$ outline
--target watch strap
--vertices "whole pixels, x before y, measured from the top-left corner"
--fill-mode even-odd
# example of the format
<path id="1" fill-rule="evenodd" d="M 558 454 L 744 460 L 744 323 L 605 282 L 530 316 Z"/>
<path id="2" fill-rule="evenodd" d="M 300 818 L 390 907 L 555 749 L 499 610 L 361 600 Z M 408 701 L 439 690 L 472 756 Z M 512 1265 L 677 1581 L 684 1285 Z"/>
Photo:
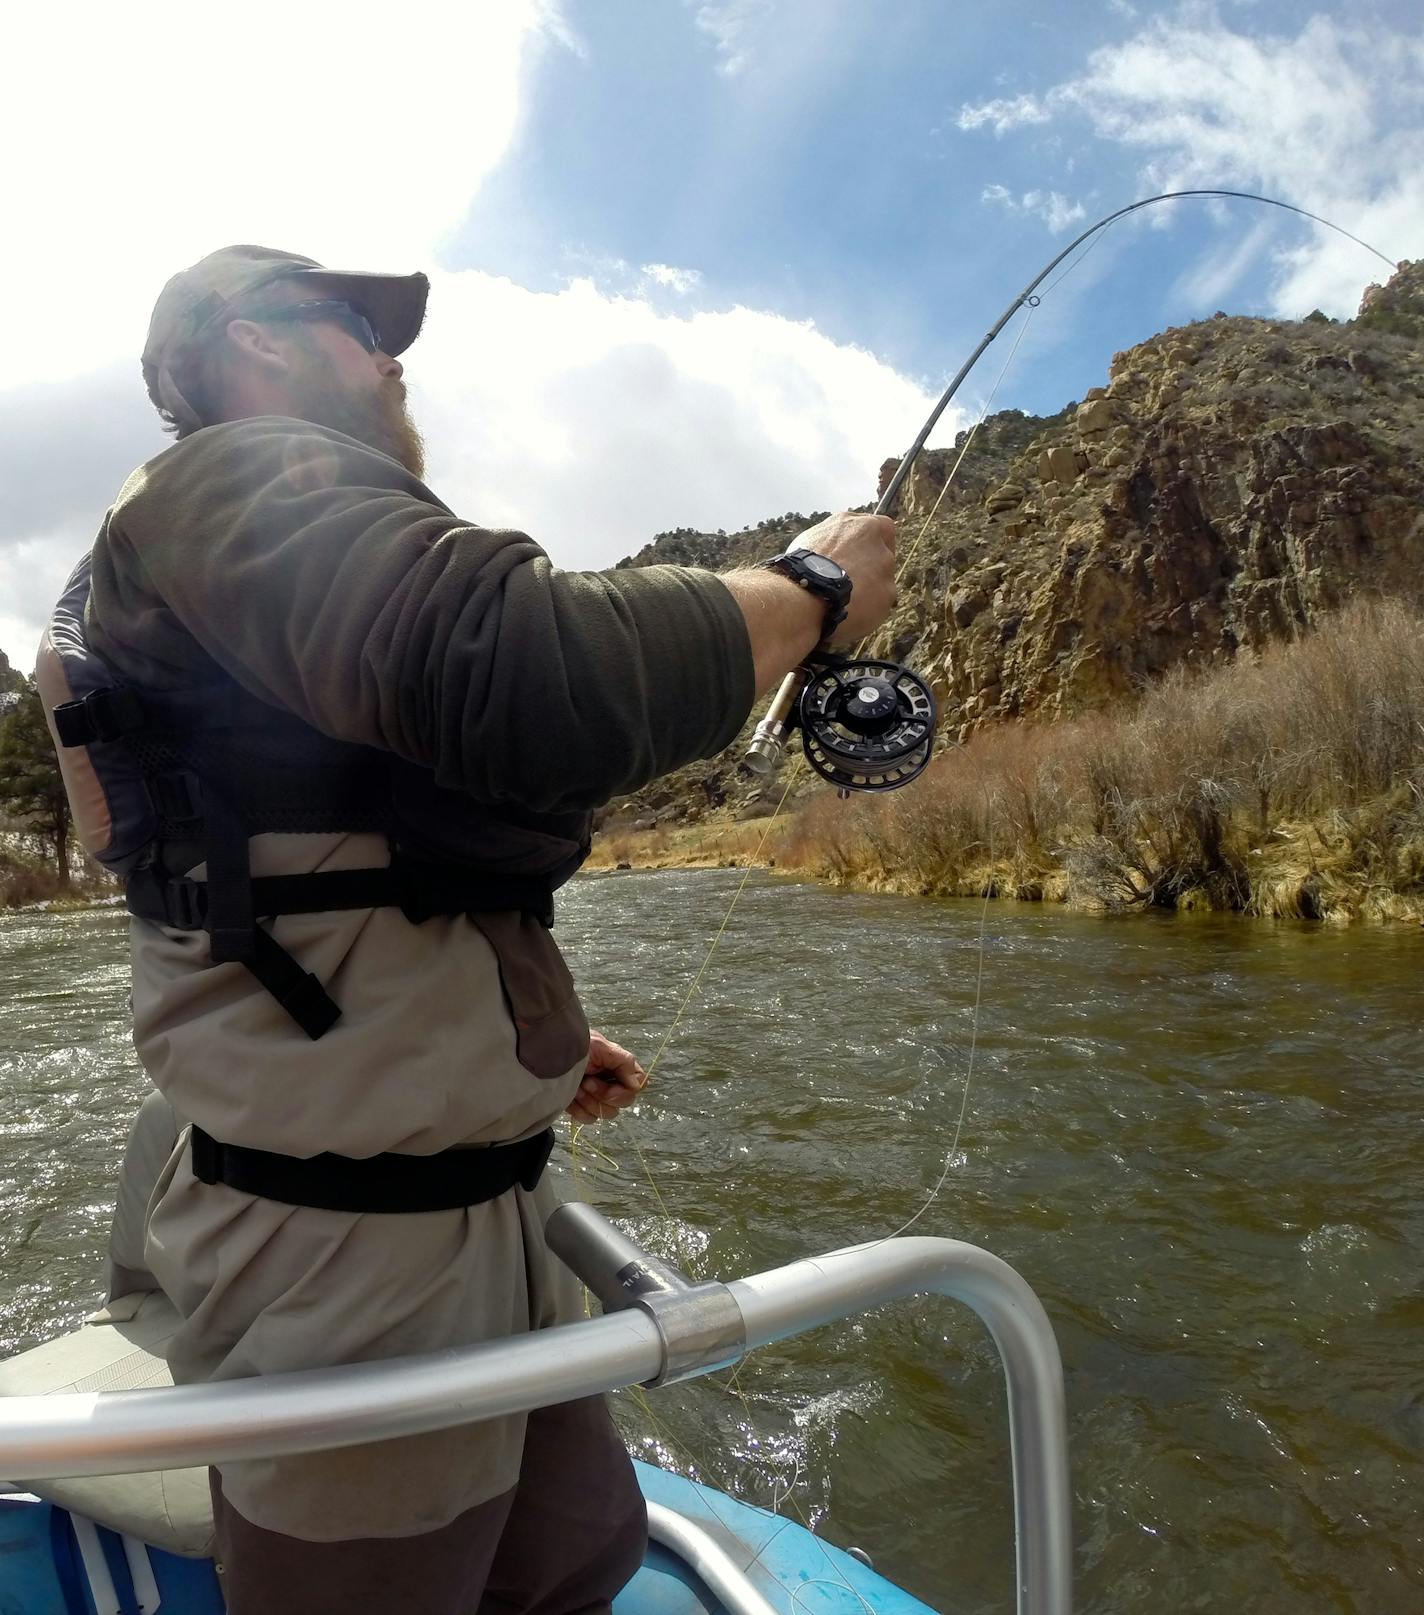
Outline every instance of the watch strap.
<path id="1" fill-rule="evenodd" d="M 806 556 L 813 555 L 822 560 L 830 560 L 810 550 L 790 550 L 756 562 L 758 568 L 778 571 L 799 586 L 816 595 L 825 603 L 826 615 L 820 645 L 826 645 L 837 627 L 845 620 L 852 587 L 851 580 L 838 563 L 831 562 L 841 574 L 839 583 L 821 576 L 798 562 Z"/>

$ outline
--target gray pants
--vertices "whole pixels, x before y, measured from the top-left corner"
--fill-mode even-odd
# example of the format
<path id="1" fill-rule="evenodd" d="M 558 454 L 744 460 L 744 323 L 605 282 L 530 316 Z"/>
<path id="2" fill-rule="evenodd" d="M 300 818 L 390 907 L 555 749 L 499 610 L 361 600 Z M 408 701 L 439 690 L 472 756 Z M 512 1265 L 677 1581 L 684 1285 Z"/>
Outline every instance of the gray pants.
<path id="1" fill-rule="evenodd" d="M 530 1412 L 518 1486 L 460 1515 L 441 1530 L 414 1537 L 307 1542 L 252 1525 L 226 1502 L 217 1470 L 210 1471 L 221 1579 L 230 1615 L 348 1615 L 357 1608 L 420 1615 L 609 1615 L 612 1599 L 641 1565 L 647 1538 L 645 1505 L 630 1461 L 601 1396 Z"/>

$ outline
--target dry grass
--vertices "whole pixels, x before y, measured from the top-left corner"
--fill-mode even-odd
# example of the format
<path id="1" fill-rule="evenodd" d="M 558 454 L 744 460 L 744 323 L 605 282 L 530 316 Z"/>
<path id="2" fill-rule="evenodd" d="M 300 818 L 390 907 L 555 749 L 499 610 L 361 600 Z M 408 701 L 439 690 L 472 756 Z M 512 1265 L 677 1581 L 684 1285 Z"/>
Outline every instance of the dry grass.
<path id="1" fill-rule="evenodd" d="M 75 876 L 67 887 L 61 885 L 53 865 L 39 857 L 0 848 L 0 909 L 25 907 L 42 901 L 83 906 L 95 898 L 113 896 L 121 890 L 119 884 L 96 866 L 76 858 Z"/>
<path id="2" fill-rule="evenodd" d="M 788 821 L 771 824 L 765 819 L 744 821 L 716 820 L 681 826 L 664 825 L 650 830 L 615 829 L 596 836 L 586 868 L 590 870 L 628 868 L 644 869 L 742 867 L 753 862 L 774 867 L 780 859 Z"/>
<path id="3" fill-rule="evenodd" d="M 1089 907 L 1205 907 L 1309 918 L 1424 919 L 1424 618 L 1396 602 L 1357 604 L 1309 636 L 1207 673 L 1180 669 L 1149 690 L 1131 710 L 1052 725 L 1019 724 L 987 730 L 940 756 L 922 779 L 902 793 L 845 802 L 823 796 L 800 814 L 785 837 L 781 864 L 841 882 L 926 893 L 1065 899 Z"/>
<path id="4" fill-rule="evenodd" d="M 122 891 L 119 883 L 71 841 L 70 851 L 71 880 L 68 886 L 62 886 L 47 841 L 15 819 L 0 815 L 0 909 L 21 907 L 42 901 L 82 906 L 96 898 L 112 897 Z"/>

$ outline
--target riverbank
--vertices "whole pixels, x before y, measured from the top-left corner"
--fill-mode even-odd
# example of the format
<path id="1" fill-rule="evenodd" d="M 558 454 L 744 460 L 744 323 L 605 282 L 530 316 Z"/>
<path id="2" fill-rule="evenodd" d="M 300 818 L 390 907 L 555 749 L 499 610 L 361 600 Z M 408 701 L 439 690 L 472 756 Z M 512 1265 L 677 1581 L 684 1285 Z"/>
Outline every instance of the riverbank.
<path id="1" fill-rule="evenodd" d="M 94 874 L 87 868 L 63 883 L 52 864 L 39 858 L 0 849 L 0 910 L 19 910 L 42 906 L 53 909 L 86 908 L 97 903 L 116 899 L 118 887 L 115 881 L 101 874 Z"/>
<path id="2" fill-rule="evenodd" d="M 1087 913 L 1146 907 L 1247 913 L 1258 917 L 1424 925 L 1424 895 L 1379 885 L 1351 867 L 1350 836 L 1327 824 L 1274 828 L 1267 846 L 1250 850 L 1252 865 L 1228 891 L 1202 886 L 1183 890 L 1172 903 L 1156 899 L 1098 847 L 1064 848 L 1058 859 L 1038 859 L 1019 846 L 1002 856 L 963 863 L 929 881 L 915 867 L 883 863 L 875 843 L 853 830 L 848 837 L 821 822 L 809 835 L 803 816 L 767 823 L 763 820 L 732 826 L 707 824 L 646 831 L 621 831 L 597 838 L 586 868 L 591 871 L 743 868 L 749 865 L 853 890 L 925 897 L 984 897 L 1023 902 L 1059 903 Z"/>
<path id="3" fill-rule="evenodd" d="M 827 790 L 785 821 L 716 822 L 606 834 L 595 849 L 602 867 L 713 867 L 750 861 L 848 887 L 929 896 L 995 896 L 1099 910 L 1144 907 L 1234 911 L 1266 917 L 1424 923 L 1424 617 L 1395 602 L 1355 606 L 1308 637 L 1219 667 L 1174 671 L 1127 710 L 1055 723 L 997 725 L 940 754 L 922 779 L 904 791 L 840 800 Z"/>
<path id="4" fill-rule="evenodd" d="M 687 824 L 671 824 L 643 830 L 615 829 L 596 836 L 585 868 L 593 872 L 626 869 L 651 870 L 732 868 L 752 865 L 777 869 L 779 859 L 783 859 L 792 820 L 767 818 L 741 821 L 714 818 Z"/>

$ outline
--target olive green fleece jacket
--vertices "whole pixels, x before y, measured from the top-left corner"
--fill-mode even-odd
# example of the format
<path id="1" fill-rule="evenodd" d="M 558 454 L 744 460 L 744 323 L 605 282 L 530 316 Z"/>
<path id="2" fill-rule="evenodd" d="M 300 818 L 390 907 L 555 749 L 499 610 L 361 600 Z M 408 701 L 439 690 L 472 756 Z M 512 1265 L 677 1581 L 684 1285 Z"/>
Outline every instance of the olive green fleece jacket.
<path id="1" fill-rule="evenodd" d="M 433 771 L 436 782 L 485 804 L 548 812 L 590 808 L 731 743 L 754 698 L 752 655 L 742 614 L 726 587 L 711 573 L 670 566 L 592 573 L 559 571 L 530 537 L 462 521 L 419 480 L 389 457 L 331 429 L 287 417 L 262 416 L 205 428 L 132 474 L 105 521 L 94 550 L 89 628 L 94 646 L 126 678 L 164 690 L 190 684 L 218 667 L 252 693 L 338 739 L 381 747 Z"/>

